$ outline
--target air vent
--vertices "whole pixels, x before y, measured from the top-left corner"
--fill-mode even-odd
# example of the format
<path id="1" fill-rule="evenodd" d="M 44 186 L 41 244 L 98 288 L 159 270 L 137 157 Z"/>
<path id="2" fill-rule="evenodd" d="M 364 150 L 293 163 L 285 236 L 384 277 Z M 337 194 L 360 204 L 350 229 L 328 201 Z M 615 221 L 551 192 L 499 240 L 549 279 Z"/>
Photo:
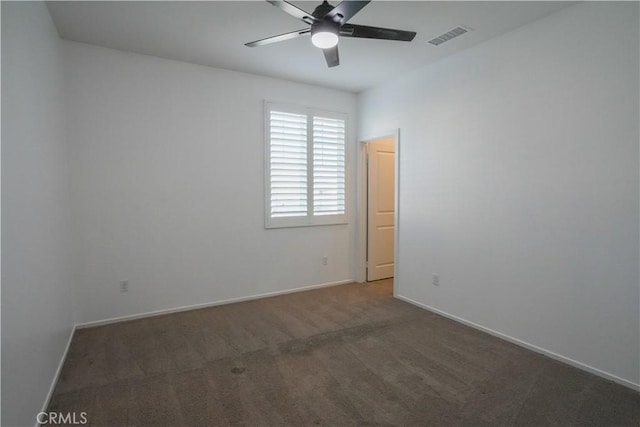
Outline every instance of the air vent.
<path id="1" fill-rule="evenodd" d="M 466 33 L 469 31 L 467 28 L 461 27 L 459 26 L 427 42 L 433 45 L 437 46 L 450 40 Z"/>

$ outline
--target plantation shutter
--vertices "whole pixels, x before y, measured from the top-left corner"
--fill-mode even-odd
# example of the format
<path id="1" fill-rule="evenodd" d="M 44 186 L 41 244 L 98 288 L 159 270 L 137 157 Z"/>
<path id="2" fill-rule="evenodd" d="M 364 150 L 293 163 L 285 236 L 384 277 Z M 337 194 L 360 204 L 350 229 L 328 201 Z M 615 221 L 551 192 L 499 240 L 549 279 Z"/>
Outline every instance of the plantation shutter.
<path id="1" fill-rule="evenodd" d="M 307 148 L 308 144 L 307 125 L 307 115 L 290 113 L 271 110 L 269 115 L 270 139 L 270 162 L 269 166 L 270 174 L 269 178 L 270 192 L 270 214 L 272 218 L 299 216 L 306 216 L 308 212 L 308 189 Z"/>
<path id="2" fill-rule="evenodd" d="M 346 170 L 346 114 L 314 109 L 308 107 L 265 102 L 265 228 L 295 227 L 325 225 L 346 224 L 348 219 L 346 204 L 348 197 L 345 182 Z"/>
<path id="3" fill-rule="evenodd" d="M 313 117 L 313 215 L 340 215 L 345 213 L 345 120 L 322 117 Z"/>

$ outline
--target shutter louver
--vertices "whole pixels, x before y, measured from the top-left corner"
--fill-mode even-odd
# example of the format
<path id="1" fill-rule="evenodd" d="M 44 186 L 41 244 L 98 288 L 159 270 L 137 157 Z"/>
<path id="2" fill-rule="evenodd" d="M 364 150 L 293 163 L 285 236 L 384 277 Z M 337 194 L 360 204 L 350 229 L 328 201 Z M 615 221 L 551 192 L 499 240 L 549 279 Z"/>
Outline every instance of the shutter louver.
<path id="1" fill-rule="evenodd" d="M 320 117 L 313 117 L 313 215 L 340 215 L 345 213 L 345 120 Z"/>
<path id="2" fill-rule="evenodd" d="M 272 218 L 285 217 L 306 216 L 308 209 L 307 190 L 308 192 L 307 173 L 307 116 L 303 114 L 286 113 L 272 110 L 270 114 L 270 200 L 271 214 Z"/>

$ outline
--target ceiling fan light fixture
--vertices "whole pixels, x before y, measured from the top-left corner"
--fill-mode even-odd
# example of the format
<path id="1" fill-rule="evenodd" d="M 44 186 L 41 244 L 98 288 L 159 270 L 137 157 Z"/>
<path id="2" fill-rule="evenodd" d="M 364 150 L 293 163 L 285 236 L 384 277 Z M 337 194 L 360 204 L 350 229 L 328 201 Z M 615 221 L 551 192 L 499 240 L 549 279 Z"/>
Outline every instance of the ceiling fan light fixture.
<path id="1" fill-rule="evenodd" d="M 311 35 L 311 40 L 313 45 L 321 49 L 327 49 L 335 47 L 338 43 L 339 38 L 338 35 L 338 27 L 336 26 L 325 23 L 312 26 Z"/>
<path id="2" fill-rule="evenodd" d="M 323 49 L 332 48 L 338 44 L 338 38 L 337 34 L 330 32 L 325 31 L 321 31 L 316 33 L 312 35 L 312 41 L 313 45 L 319 48 Z"/>

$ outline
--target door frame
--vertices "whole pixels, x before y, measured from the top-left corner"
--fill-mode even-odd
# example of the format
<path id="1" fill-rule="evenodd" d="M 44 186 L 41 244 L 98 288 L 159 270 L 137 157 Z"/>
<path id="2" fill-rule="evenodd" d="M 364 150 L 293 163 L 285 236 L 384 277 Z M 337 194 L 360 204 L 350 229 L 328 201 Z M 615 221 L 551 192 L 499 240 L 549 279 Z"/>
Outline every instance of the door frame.
<path id="1" fill-rule="evenodd" d="M 369 137 L 360 139 L 358 158 L 357 191 L 357 203 L 358 221 L 356 247 L 356 281 L 359 283 L 366 283 L 367 233 L 367 181 L 368 181 L 366 160 L 367 154 L 367 143 L 371 141 L 387 138 L 393 138 L 395 143 L 395 170 L 394 207 L 395 211 L 394 220 L 394 296 L 396 296 L 399 283 L 399 219 L 400 161 L 400 128 L 389 131 L 377 133 Z"/>

